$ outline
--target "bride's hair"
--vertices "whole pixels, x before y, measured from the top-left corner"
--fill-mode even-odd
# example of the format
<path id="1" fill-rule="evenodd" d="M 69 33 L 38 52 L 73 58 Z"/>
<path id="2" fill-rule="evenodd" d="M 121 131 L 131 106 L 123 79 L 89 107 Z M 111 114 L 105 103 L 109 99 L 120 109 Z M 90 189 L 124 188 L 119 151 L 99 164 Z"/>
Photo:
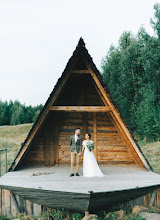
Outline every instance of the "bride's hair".
<path id="1" fill-rule="evenodd" d="M 91 134 L 89 133 L 87 133 L 89 137 L 89 140 L 91 138 Z"/>

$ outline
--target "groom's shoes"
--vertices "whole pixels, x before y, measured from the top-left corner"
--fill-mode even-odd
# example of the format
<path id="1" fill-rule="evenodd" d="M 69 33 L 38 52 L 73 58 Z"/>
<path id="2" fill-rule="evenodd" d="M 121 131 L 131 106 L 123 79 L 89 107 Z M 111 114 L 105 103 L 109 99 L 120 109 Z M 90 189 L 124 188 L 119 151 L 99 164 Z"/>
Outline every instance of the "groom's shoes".
<path id="1" fill-rule="evenodd" d="M 76 175 L 76 176 L 80 176 L 77 172 Z"/>
<path id="2" fill-rule="evenodd" d="M 74 176 L 74 173 L 72 173 L 71 172 L 70 177 Z"/>

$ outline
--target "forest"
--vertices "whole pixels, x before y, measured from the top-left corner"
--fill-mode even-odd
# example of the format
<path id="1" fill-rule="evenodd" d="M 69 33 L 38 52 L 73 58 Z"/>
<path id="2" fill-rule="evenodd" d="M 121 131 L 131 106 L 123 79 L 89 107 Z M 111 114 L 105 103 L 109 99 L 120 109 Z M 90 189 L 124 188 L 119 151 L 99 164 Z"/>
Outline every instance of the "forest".
<path id="1" fill-rule="evenodd" d="M 149 21 L 154 31 L 154 36 L 149 35 L 142 25 L 135 37 L 131 32 L 126 31 L 121 35 L 119 39 L 118 46 L 111 45 L 109 50 L 106 56 L 102 60 L 101 69 L 102 67 L 102 75 L 105 82 L 114 100 L 118 107 L 120 112 L 131 131 L 137 134 L 140 138 L 144 139 L 145 138 L 149 141 L 159 140 L 160 134 L 160 4 L 154 4 L 154 18 Z"/>
<path id="2" fill-rule="evenodd" d="M 0 125 L 15 125 L 27 123 L 31 123 L 35 122 L 36 119 L 39 114 L 41 109 L 42 109 L 43 105 L 41 105 L 41 104 L 34 107 L 30 106 L 25 106 L 25 104 L 22 105 L 18 100 L 14 101 L 14 103 L 11 99 L 8 103 L 7 101 L 3 102 L 0 99 Z"/>

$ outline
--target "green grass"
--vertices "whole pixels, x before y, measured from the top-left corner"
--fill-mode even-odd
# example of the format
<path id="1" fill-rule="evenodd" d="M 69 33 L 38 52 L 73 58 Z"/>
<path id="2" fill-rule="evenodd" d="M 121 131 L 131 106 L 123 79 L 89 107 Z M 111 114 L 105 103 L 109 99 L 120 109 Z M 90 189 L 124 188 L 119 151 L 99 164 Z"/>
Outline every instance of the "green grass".
<path id="1" fill-rule="evenodd" d="M 47 212 L 42 212 L 39 216 L 35 216 L 29 215 L 28 216 L 24 213 L 20 213 L 16 216 L 11 218 L 7 218 L 6 216 L 0 216 L 0 220 L 8 220 L 12 219 L 19 220 L 62 220 L 60 219 L 65 220 L 81 220 L 84 216 L 84 215 L 79 213 L 75 213 L 63 210 L 55 210 L 57 209 L 53 210 L 53 212 L 45 211 Z"/>
<path id="2" fill-rule="evenodd" d="M 51 210 L 53 211 L 47 211 L 43 212 L 38 216 L 27 215 L 24 213 L 20 213 L 16 216 L 11 218 L 8 218 L 4 216 L 0 216 L 0 220 L 7 220 L 11 219 L 20 220 L 62 220 L 81 220 L 84 216 L 84 214 L 80 213 L 76 213 L 70 212 L 66 210 L 62 209 L 63 210 L 55 209 Z M 119 219 L 114 211 L 113 209 L 113 212 L 109 212 L 109 215 L 108 212 L 103 211 L 100 213 L 95 215 L 98 217 L 94 217 L 98 220 L 117 220 Z M 126 212 L 124 209 L 124 215 L 122 219 L 123 220 L 146 220 L 138 215 L 132 212 L 126 214 Z M 145 211 L 151 213 L 156 213 L 160 214 L 160 207 L 158 206 L 154 207 L 150 207 L 144 206 L 149 210 Z"/>

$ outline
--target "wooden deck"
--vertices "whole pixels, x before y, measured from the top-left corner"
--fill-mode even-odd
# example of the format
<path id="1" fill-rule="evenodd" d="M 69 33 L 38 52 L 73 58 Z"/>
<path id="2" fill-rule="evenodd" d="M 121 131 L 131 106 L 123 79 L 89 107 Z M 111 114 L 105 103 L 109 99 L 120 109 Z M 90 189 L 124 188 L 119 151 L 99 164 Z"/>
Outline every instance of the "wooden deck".
<path id="1" fill-rule="evenodd" d="M 109 165 L 100 165 L 102 172 L 106 175 L 103 177 L 94 177 L 90 178 L 82 176 L 82 166 L 80 169 L 80 177 L 69 177 L 70 173 L 70 166 L 57 165 L 49 168 L 45 167 L 35 167 L 25 168 L 18 171 L 9 172 L 0 178 L 0 185 L 8 185 L 18 187 L 32 188 L 39 189 L 39 188 L 49 190 L 70 192 L 81 193 L 88 193 L 88 191 L 99 192 L 106 192 L 119 190 L 132 189 L 132 188 L 150 186 L 160 184 L 160 175 L 153 172 L 147 172 L 145 169 L 134 166 L 129 166 L 121 165 L 123 166 Z M 34 173 L 38 175 L 38 174 L 42 173 L 42 175 L 36 176 L 33 175 Z M 47 175 L 44 173 L 51 173 Z"/>
<path id="2" fill-rule="evenodd" d="M 45 167 L 36 167 L 24 168 L 20 170 L 12 172 L 9 172 L 0 178 L 0 188 L 7 189 L 20 196 L 36 203 L 50 207 L 64 208 L 81 211 L 90 210 L 100 207 L 104 206 L 118 202 L 124 201 L 128 199 L 136 198 L 139 196 L 144 195 L 151 192 L 155 189 L 160 188 L 160 175 L 156 174 L 152 172 L 148 172 L 144 169 L 136 166 L 128 166 L 124 165 L 120 166 L 112 165 L 100 165 L 102 172 L 106 175 L 103 177 L 96 177 L 88 178 L 82 176 L 82 166 L 80 169 L 80 177 L 69 177 L 70 173 L 70 166 L 63 166 L 58 165 L 49 168 Z"/>

